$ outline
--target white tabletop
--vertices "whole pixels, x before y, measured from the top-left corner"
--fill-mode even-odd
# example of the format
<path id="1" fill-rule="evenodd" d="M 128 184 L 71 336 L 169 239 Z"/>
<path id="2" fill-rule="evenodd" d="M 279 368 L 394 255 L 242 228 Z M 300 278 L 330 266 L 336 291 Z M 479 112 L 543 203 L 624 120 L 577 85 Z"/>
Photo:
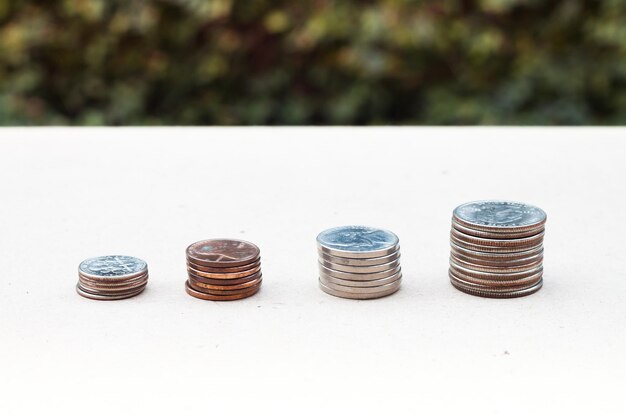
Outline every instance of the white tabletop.
<path id="1" fill-rule="evenodd" d="M 623 396 L 626 358 L 626 129 L 384 129 L 56 129 L 0 129 L 0 336 L 0 415 L 124 416 L 323 415 L 473 415 L 490 416 L 625 415 Z M 447 281 L 451 209 L 462 202 L 488 198 L 511 199 L 538 205 L 548 213 L 544 289 L 530 297 L 507 300 L 482 299 L 458 292 Z M 347 224 L 365 224 L 393 230 L 400 238 L 404 283 L 399 293 L 379 300 L 355 301 L 331 297 L 317 288 L 315 236 L 324 228 Z M 218 237 L 243 238 L 261 247 L 264 282 L 261 292 L 246 300 L 219 303 L 198 300 L 184 293 L 186 246 L 194 241 Z M 127 254 L 147 260 L 151 277 L 146 291 L 136 298 L 110 302 L 91 301 L 75 294 L 78 263 L 85 258 L 105 254 Z"/>

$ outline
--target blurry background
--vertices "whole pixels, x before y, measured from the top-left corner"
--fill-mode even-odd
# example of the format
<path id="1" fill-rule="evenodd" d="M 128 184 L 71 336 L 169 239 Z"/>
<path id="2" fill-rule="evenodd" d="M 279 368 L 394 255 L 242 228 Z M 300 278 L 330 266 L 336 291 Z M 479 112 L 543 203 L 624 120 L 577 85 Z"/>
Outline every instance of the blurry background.
<path id="1" fill-rule="evenodd" d="M 379 0 L 311 1 L 249 0 L 24 0 L 0 1 L 0 125 L 73 124 L 77 125 L 170 124 L 182 125 L 287 124 L 626 124 L 626 0 Z"/>

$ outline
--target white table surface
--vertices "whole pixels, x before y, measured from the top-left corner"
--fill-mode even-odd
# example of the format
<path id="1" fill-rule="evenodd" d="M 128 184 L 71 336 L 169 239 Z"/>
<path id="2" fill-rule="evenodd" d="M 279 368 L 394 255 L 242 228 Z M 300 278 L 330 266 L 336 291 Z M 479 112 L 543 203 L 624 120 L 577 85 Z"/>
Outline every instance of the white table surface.
<path id="1" fill-rule="evenodd" d="M 50 129 L 0 129 L 0 416 L 71 416 L 374 415 L 470 415 L 493 416 L 625 415 L 626 362 L 626 129 L 392 129 L 388 128 L 318 129 Z M 510 301 L 471 297 L 452 288 L 447 278 L 451 210 L 461 202 L 492 197 L 535 203 L 548 213 L 544 288 L 535 295 Z M 373 301 L 353 301 L 328 296 L 317 288 L 315 236 L 324 228 L 346 224 L 363 224 L 387 228 L 400 236 L 404 284 L 396 295 Z M 220 303 L 197 300 L 184 293 L 186 245 L 212 237 L 244 238 L 261 247 L 264 282 L 260 294 L 241 301 Z M 75 294 L 76 270 L 81 259 L 104 254 L 129 254 L 147 260 L 150 272 L 149 288 L 138 297 L 116 302 L 91 301 Z"/>

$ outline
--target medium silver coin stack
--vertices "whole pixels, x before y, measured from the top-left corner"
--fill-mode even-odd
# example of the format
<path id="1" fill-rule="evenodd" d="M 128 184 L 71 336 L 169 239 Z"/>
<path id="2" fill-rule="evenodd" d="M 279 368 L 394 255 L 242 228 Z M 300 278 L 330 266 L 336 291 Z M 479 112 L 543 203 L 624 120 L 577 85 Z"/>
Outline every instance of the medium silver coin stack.
<path id="1" fill-rule="evenodd" d="M 543 242 L 545 231 L 546 213 L 539 208 L 522 203 L 506 201 L 480 201 L 463 204 L 453 211 L 451 235 L 451 248 L 449 277 L 452 285 L 459 290 L 472 295 L 494 298 L 509 298 L 525 296 L 537 292 L 543 286 Z"/>
<path id="2" fill-rule="evenodd" d="M 390 231 L 363 226 L 344 226 L 326 230 L 317 235 L 317 242 L 319 261 L 319 285 L 322 291 L 334 296 L 352 299 L 371 299 L 383 297 L 394 293 L 400 288 L 402 277 L 400 262 L 399 238 Z"/>
<path id="3" fill-rule="evenodd" d="M 128 298 L 138 295 L 145 289 L 148 279 L 148 272 L 147 263 L 140 259 L 128 256 L 113 255 L 87 259 L 80 264 L 78 270 L 79 280 L 76 287 L 77 293 L 84 297 L 97 300 L 116 300 Z"/>

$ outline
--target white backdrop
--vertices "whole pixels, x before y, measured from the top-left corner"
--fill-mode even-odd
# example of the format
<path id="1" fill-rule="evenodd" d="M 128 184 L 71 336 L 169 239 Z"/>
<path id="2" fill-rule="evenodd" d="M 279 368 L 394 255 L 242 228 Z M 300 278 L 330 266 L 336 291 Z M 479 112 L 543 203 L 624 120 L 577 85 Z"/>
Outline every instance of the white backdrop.
<path id="1" fill-rule="evenodd" d="M 341 129 L 180 129 L 44 129 L 0 129 L 0 416 L 102 416 L 291 415 L 507 415 L 625 415 L 623 391 L 626 362 L 626 129 L 347 128 Z M 446 278 L 451 210 L 461 202 L 491 198 L 514 199 L 537 205 L 548 212 L 544 288 L 535 295 L 510 301 L 475 298 L 453 289 Z M 378 300 L 354 301 L 331 297 L 317 289 L 315 236 L 324 228 L 346 224 L 364 224 L 392 230 L 400 237 L 404 283 L 398 294 Z M 258 295 L 241 301 L 216 303 L 194 299 L 184 292 L 186 246 L 196 240 L 220 237 L 243 238 L 260 246 L 265 284 Z M 100 302 L 82 298 L 74 292 L 77 264 L 86 257 L 123 253 L 147 260 L 151 278 L 144 294 L 124 301 Z"/>

